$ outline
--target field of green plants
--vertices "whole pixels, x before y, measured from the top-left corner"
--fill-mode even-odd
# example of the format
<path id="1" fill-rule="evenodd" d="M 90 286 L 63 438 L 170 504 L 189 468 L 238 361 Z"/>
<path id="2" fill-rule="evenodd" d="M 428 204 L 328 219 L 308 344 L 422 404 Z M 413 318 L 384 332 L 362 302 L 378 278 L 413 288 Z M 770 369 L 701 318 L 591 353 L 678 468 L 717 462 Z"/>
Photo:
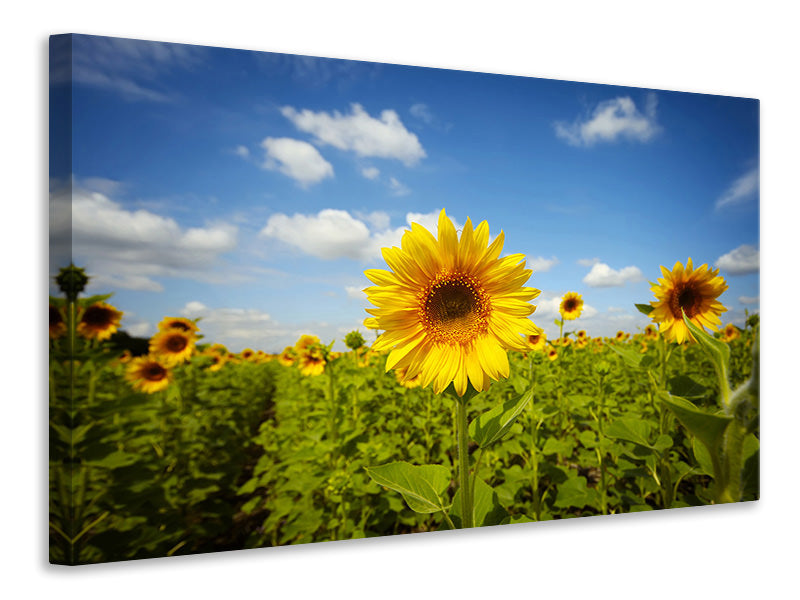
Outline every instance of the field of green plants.
<path id="1" fill-rule="evenodd" d="M 387 353 L 376 351 L 357 333 L 347 336 L 348 352 L 332 352 L 332 340 L 303 339 L 279 356 L 248 350 L 236 354 L 202 341 L 202 321 L 184 326 L 185 345 L 173 345 L 180 333 L 139 341 L 118 331 L 108 296 L 84 297 L 62 277 L 65 296 L 50 298 L 50 560 L 55 563 L 80 564 L 334 540 L 643 511 L 759 499 L 758 359 L 759 315 L 749 315 L 745 328 L 726 338 L 705 333 L 686 320 L 697 342 L 677 345 L 643 332 L 622 332 L 615 338 L 590 338 L 579 332 L 580 320 L 562 322 L 564 336 L 534 351 L 509 351 L 510 374 L 477 395 L 438 394 L 386 370 Z M 88 322 L 92 311 L 106 311 L 110 324 Z"/>

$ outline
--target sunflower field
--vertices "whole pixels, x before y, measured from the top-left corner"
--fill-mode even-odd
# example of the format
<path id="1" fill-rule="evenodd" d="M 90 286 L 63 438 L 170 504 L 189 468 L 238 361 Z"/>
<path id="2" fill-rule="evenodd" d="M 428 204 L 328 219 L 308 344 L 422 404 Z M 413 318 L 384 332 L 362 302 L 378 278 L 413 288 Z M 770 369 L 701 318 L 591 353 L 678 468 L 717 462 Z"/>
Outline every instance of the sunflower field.
<path id="1" fill-rule="evenodd" d="M 721 326 L 723 279 L 709 267 L 678 263 L 653 285 L 654 299 L 636 306 L 654 321 L 642 331 L 619 332 L 614 338 L 591 337 L 579 326 L 583 298 L 575 292 L 563 297 L 558 338 L 548 339 L 535 322 L 536 289 L 524 286 L 531 275 L 521 254 L 501 257 L 502 233 L 490 244 L 488 226 L 467 223 L 459 236 L 442 214 L 438 238 L 415 223 L 399 247 L 383 250 L 389 270 L 367 270 L 371 341 L 355 330 L 344 338 L 345 352 L 333 352 L 334 340 L 320 340 L 310 332 L 280 354 L 248 349 L 236 353 L 204 340 L 201 321 L 166 316 L 150 340 L 137 340 L 118 330 L 124 307 L 113 307 L 110 296 L 84 296 L 87 275 L 74 265 L 62 269 L 56 281 L 64 295 L 50 298 L 50 561 L 80 564 L 612 514 L 753 500 L 759 498 L 759 317 L 749 314 L 744 327 Z"/>

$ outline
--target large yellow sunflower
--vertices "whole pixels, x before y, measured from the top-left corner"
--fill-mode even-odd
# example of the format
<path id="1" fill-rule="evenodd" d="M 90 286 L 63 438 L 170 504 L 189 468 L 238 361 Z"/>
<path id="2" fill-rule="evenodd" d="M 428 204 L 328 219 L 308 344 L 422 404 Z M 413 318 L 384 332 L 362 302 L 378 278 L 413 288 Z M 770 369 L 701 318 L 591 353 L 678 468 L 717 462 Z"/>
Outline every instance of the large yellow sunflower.
<path id="1" fill-rule="evenodd" d="M 49 307 L 49 337 L 52 339 L 56 339 L 64 335 L 67 330 L 67 326 L 61 311 L 57 306 L 50 304 Z"/>
<path id="2" fill-rule="evenodd" d="M 559 309 L 560 314 L 564 320 L 574 320 L 580 317 L 584 303 L 581 295 L 574 292 L 567 292 L 562 298 Z"/>
<path id="3" fill-rule="evenodd" d="M 108 339 L 117 331 L 123 312 L 103 302 L 98 302 L 89 306 L 81 311 L 77 328 L 77 333 L 86 338 L 101 341 Z"/>
<path id="4" fill-rule="evenodd" d="M 372 346 L 375 351 L 390 350 L 385 369 L 407 368 L 407 379 L 421 375 L 423 387 L 433 383 L 434 393 L 441 393 L 452 381 L 457 395 L 464 396 L 469 381 L 478 392 L 488 389 L 491 381 L 509 377 L 508 349 L 528 350 L 527 336 L 540 331 L 529 318 L 536 308 L 527 302 L 538 296 L 539 290 L 523 286 L 533 272 L 525 268 L 524 255 L 515 254 L 499 259 L 505 237 L 502 231 L 488 247 L 489 227 L 484 220 L 474 230 L 470 218 L 466 221 L 460 239 L 452 222 L 442 209 L 438 223 L 438 239 L 416 222 L 402 236 L 401 247 L 383 248 L 383 256 L 391 270 L 369 269 L 364 274 L 376 285 L 365 289 L 368 299 L 376 308 L 367 309 L 377 320 L 379 329 L 385 331 Z"/>
<path id="5" fill-rule="evenodd" d="M 178 329 L 195 335 L 198 331 L 198 327 L 195 322 L 186 318 L 178 317 L 166 317 L 157 325 L 160 331 L 172 329 Z"/>
<path id="6" fill-rule="evenodd" d="M 149 348 L 150 353 L 159 356 L 164 363 L 169 366 L 173 366 L 186 361 L 190 358 L 194 350 L 195 344 L 195 337 L 189 332 L 179 329 L 161 330 L 150 339 Z"/>
<path id="7" fill-rule="evenodd" d="M 126 378 L 136 390 L 151 394 L 164 389 L 169 386 L 171 379 L 171 373 L 167 365 L 164 364 L 160 357 L 150 355 L 134 358 L 130 362 L 126 371 Z"/>
<path id="8" fill-rule="evenodd" d="M 664 335 L 667 341 L 675 341 L 680 344 L 693 339 L 683 320 L 682 310 L 690 321 L 699 327 L 707 327 L 716 331 L 721 323 L 719 315 L 727 310 L 716 298 L 728 288 L 723 278 L 718 275 L 719 269 L 712 270 L 705 263 L 695 270 L 689 257 L 685 268 L 680 262 L 676 262 L 671 272 L 661 265 L 662 277 L 651 288 L 657 300 L 651 303 L 653 309 L 650 315 L 654 322 L 658 323 L 660 332 Z"/>

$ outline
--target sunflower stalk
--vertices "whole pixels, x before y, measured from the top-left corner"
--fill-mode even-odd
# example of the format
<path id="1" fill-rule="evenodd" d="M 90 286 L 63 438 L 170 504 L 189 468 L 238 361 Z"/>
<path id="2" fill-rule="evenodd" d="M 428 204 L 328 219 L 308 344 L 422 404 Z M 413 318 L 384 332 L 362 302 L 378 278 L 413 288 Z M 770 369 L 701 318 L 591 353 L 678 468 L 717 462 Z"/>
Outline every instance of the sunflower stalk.
<path id="1" fill-rule="evenodd" d="M 456 404 L 456 410 L 457 414 L 456 419 L 457 439 L 459 470 L 459 488 L 461 492 L 461 506 L 462 528 L 473 528 L 473 506 L 469 474 L 468 432 L 467 409 L 467 399 L 459 399 Z"/>

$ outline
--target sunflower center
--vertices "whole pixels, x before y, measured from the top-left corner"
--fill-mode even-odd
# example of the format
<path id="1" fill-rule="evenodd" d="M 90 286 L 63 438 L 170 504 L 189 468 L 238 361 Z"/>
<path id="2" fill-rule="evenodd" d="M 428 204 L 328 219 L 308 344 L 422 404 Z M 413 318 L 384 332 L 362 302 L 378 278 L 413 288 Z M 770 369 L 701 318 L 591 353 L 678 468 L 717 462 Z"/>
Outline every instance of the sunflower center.
<path id="1" fill-rule="evenodd" d="M 443 272 L 438 275 L 419 296 L 420 300 L 419 317 L 426 332 L 434 342 L 447 343 L 468 343 L 487 331 L 491 308 L 488 295 L 474 277 L 460 273 Z"/>
<path id="2" fill-rule="evenodd" d="M 166 341 L 165 346 L 169 351 L 174 353 L 178 353 L 185 349 L 189 341 L 182 335 L 175 335 L 169 337 Z"/>
<path id="3" fill-rule="evenodd" d="M 164 379 L 167 375 L 167 370 L 163 367 L 157 363 L 149 363 L 143 368 L 142 373 L 143 377 L 149 381 L 159 381 Z"/>
<path id="4" fill-rule="evenodd" d="M 682 319 L 681 309 L 686 313 L 687 317 L 692 318 L 699 311 L 702 298 L 693 287 L 682 287 L 684 288 L 676 289 L 671 299 L 670 306 L 671 311 L 676 319 Z"/>
<path id="5" fill-rule="evenodd" d="M 564 312 L 572 312 L 576 310 L 577 306 L 577 300 L 570 298 L 571 299 L 567 299 L 564 303 Z"/>
<path id="6" fill-rule="evenodd" d="M 112 312 L 106 308 L 95 306 L 87 308 L 82 318 L 83 322 L 91 326 L 98 327 L 104 327 L 111 323 Z"/>

